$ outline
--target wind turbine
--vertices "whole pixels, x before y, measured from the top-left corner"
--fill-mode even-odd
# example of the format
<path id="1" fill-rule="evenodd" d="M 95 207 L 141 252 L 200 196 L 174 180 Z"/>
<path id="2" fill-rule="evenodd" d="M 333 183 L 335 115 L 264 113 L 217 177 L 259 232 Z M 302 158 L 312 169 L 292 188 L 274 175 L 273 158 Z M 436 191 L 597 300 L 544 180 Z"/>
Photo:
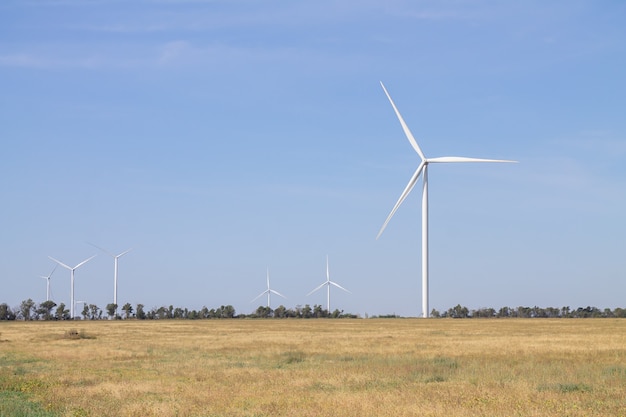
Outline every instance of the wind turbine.
<path id="1" fill-rule="evenodd" d="M 117 307 L 117 289 L 118 273 L 118 259 L 129 252 L 133 250 L 132 248 L 127 250 L 123 252 L 118 255 L 114 255 L 114 254 L 106 250 L 91 243 L 87 242 L 87 243 L 114 258 L 114 303 Z M 116 307 L 116 313 L 117 309 Z"/>
<path id="2" fill-rule="evenodd" d="M 288 297 L 286 297 L 278 292 L 270 288 L 269 269 L 267 269 L 267 289 L 252 300 L 251 302 L 253 302 L 262 296 L 266 294 L 267 294 L 267 307 L 271 308 L 270 303 L 270 299 L 271 293 L 273 293 L 286 299 Z"/>
<path id="3" fill-rule="evenodd" d="M 48 276 L 39 276 L 42 278 L 47 280 L 47 297 L 46 301 L 50 301 L 50 279 L 52 275 L 55 271 L 58 266 L 56 264 L 52 271 Z"/>
<path id="4" fill-rule="evenodd" d="M 70 313 L 72 320 L 74 317 L 74 271 L 87 262 L 95 257 L 97 255 L 93 255 L 93 256 L 83 261 L 74 267 L 73 268 L 65 264 L 50 256 L 48 257 L 54 261 L 58 264 L 67 269 L 70 270 L 71 282 L 71 311 Z"/>
<path id="5" fill-rule="evenodd" d="M 428 165 L 431 163 L 459 163 L 478 162 L 501 163 L 514 163 L 518 161 L 507 160 L 485 159 L 451 156 L 445 157 L 427 158 L 422 151 L 405 122 L 388 92 L 381 81 L 381 85 L 397 116 L 404 132 L 413 148 L 419 156 L 421 161 L 406 187 L 381 228 L 376 239 L 381 236 L 391 218 L 413 188 L 421 173 L 423 178 L 422 199 L 422 314 L 425 319 L 429 316 L 428 305 L 428 283 L 429 279 L 428 254 Z"/>
<path id="6" fill-rule="evenodd" d="M 308 296 L 325 286 L 327 286 L 327 309 L 328 313 L 331 313 L 330 308 L 330 286 L 333 285 L 349 293 L 351 293 L 350 291 L 344 288 L 338 284 L 330 280 L 329 273 L 329 269 L 328 254 L 327 257 L 327 264 L 326 273 L 327 277 L 326 281 L 319 286 L 317 287 L 309 293 L 306 295 Z"/>

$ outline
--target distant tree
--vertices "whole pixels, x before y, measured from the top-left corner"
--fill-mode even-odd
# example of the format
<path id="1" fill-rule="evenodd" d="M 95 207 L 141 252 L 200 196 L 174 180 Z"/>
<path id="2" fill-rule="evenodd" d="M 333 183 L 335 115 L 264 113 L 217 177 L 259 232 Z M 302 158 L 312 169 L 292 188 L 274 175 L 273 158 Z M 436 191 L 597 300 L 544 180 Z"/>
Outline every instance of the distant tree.
<path id="1" fill-rule="evenodd" d="M 123 310 L 125 314 L 125 318 L 128 319 L 130 318 L 133 312 L 133 308 L 131 304 L 130 303 L 126 303 L 122 308 L 122 312 Z"/>
<path id="2" fill-rule="evenodd" d="M 519 306 L 517 309 L 517 313 L 516 317 L 523 318 L 531 318 L 532 316 L 532 309 L 528 307 Z"/>
<path id="3" fill-rule="evenodd" d="M 306 318 L 311 318 L 312 316 L 312 310 L 310 306 L 310 305 L 307 304 L 302 308 L 301 313 L 301 317 Z"/>
<path id="4" fill-rule="evenodd" d="M 115 315 L 117 310 L 118 305 L 114 303 L 109 303 L 108 305 L 107 303 L 106 310 L 108 315 L 110 319 L 114 318 Z"/>
<path id="5" fill-rule="evenodd" d="M 222 313 L 221 314 L 221 318 L 234 318 L 235 316 L 235 310 L 233 306 L 232 305 L 229 305 L 225 306 L 221 306 Z"/>
<path id="6" fill-rule="evenodd" d="M 160 307 L 151 309 L 152 315 L 151 313 L 152 318 L 159 319 L 165 319 L 169 317 L 169 311 L 166 307 L 162 306 Z"/>
<path id="7" fill-rule="evenodd" d="M 274 310 L 273 314 L 274 318 L 283 318 L 287 317 L 287 310 L 285 306 L 281 305 L 274 309 Z"/>
<path id="8" fill-rule="evenodd" d="M 178 319 L 186 318 L 185 317 L 185 311 L 181 308 L 177 307 L 176 309 L 175 307 L 173 314 L 173 318 Z M 203 310 L 207 310 L 207 311 L 208 314 L 208 309 L 205 308 L 207 307 L 204 307 Z"/>
<path id="9" fill-rule="evenodd" d="M 56 307 L 56 303 L 52 300 L 48 300 L 43 302 L 39 304 L 39 306 L 36 310 L 36 314 L 43 320 L 52 320 L 54 317 L 52 313 L 53 308 Z"/>
<path id="10" fill-rule="evenodd" d="M 84 303 L 83 305 L 83 309 L 81 313 L 81 316 L 82 314 L 84 320 L 87 320 L 89 317 L 89 307 L 87 303 Z"/>
<path id="11" fill-rule="evenodd" d="M 142 320 L 146 319 L 146 314 L 144 310 L 144 305 L 142 304 L 137 304 L 136 309 L 136 318 Z"/>
<path id="12" fill-rule="evenodd" d="M 436 309 L 432 309 L 430 316 L 434 318 L 439 318 L 441 317 L 441 313 L 437 310 Z"/>
<path id="13" fill-rule="evenodd" d="M 468 318 L 469 316 L 469 311 L 467 307 L 464 307 L 459 304 L 456 306 L 448 310 L 448 316 L 454 318 Z"/>
<path id="14" fill-rule="evenodd" d="M 36 303 L 33 300 L 29 298 L 28 300 L 25 300 L 20 304 L 19 313 L 22 319 L 28 321 L 33 319 L 33 313 L 35 310 Z"/>
<path id="15" fill-rule="evenodd" d="M 93 304 L 89 304 L 89 316 L 91 320 L 95 320 L 100 319 L 102 315 L 102 311 L 101 310 L 97 305 Z"/>
<path id="16" fill-rule="evenodd" d="M 66 304 L 62 303 L 57 306 L 55 314 L 55 319 L 58 320 L 69 320 L 70 318 L 70 311 L 64 307 L 66 306 L 64 305 Z"/>
<path id="17" fill-rule="evenodd" d="M 0 320 L 15 320 L 16 316 L 11 309 L 6 303 L 2 303 L 1 305 L 0 303 Z"/>
<path id="18" fill-rule="evenodd" d="M 472 317 L 481 318 L 490 318 L 494 317 L 496 313 L 494 309 L 492 308 L 481 308 L 477 310 L 473 310 L 471 315 Z"/>
<path id="19" fill-rule="evenodd" d="M 328 317 L 328 311 L 322 308 L 322 307 L 323 306 L 315 304 L 313 308 L 313 312 L 312 313 L 313 317 L 318 318 Z"/>
<path id="20" fill-rule="evenodd" d="M 272 310 L 270 307 L 264 306 L 259 306 L 256 310 L 254 316 L 258 318 L 267 318 L 272 317 Z"/>

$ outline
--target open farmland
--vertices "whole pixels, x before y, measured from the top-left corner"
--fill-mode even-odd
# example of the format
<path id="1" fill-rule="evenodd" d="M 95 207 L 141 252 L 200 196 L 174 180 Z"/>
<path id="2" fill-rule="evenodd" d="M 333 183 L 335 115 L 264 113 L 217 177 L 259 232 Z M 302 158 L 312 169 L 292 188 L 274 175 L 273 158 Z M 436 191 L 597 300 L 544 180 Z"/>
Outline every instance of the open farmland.
<path id="1" fill-rule="evenodd" d="M 582 319 L 437 320 L 409 319 L 315 320 L 232 320 L 174 321 L 0 322 L 0 415 L 57 416 L 390 416 L 626 416 L 626 319 Z"/>

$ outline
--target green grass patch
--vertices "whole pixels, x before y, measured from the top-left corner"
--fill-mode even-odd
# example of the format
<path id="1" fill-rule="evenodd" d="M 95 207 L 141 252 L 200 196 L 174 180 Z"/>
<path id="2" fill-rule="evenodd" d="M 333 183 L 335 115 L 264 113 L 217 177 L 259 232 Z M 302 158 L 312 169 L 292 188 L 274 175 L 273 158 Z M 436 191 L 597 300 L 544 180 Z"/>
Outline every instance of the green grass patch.
<path id="1" fill-rule="evenodd" d="M 306 356 L 303 352 L 299 351 L 291 351 L 289 352 L 285 352 L 280 355 L 279 367 L 282 365 L 288 365 L 300 363 L 305 361 Z"/>
<path id="2" fill-rule="evenodd" d="M 455 369 L 459 368 L 458 367 L 458 363 L 455 359 L 444 357 L 437 357 L 433 359 L 433 364 L 440 368 Z"/>
<path id="3" fill-rule="evenodd" d="M 31 400 L 28 395 L 22 392 L 8 391 L 0 391 L 0 417 L 56 417 L 57 414 L 47 410 L 38 403 Z"/>
<path id="4" fill-rule="evenodd" d="M 587 392 L 591 391 L 591 387 L 589 385 L 581 383 L 557 383 L 555 384 L 546 384 L 538 386 L 538 391 L 542 392 L 547 391 L 564 393 L 581 392 Z"/>
<path id="5" fill-rule="evenodd" d="M 617 365 L 613 366 L 611 366 L 605 369 L 604 369 L 603 373 L 606 375 L 618 377 L 622 378 L 626 378 L 626 367 Z"/>
<path id="6" fill-rule="evenodd" d="M 432 383 L 445 382 L 446 380 L 446 378 L 440 375 L 434 375 L 430 377 L 425 379 L 424 383 Z"/>

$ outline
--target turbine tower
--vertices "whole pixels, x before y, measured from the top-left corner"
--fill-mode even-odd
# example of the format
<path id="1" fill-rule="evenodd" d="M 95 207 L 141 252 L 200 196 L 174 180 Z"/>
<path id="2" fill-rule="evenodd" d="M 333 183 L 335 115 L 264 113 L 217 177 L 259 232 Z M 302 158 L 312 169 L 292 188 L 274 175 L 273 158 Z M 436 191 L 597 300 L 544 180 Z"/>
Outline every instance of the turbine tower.
<path id="1" fill-rule="evenodd" d="M 118 305 L 117 298 L 117 292 L 118 272 L 118 259 L 129 252 L 133 250 L 132 248 L 127 250 L 123 252 L 118 255 L 114 255 L 114 254 L 102 248 L 91 243 L 87 242 L 89 245 L 93 246 L 98 249 L 110 256 L 114 259 L 114 303 L 116 306 Z M 116 308 L 116 314 L 117 312 L 117 307 Z"/>
<path id="2" fill-rule="evenodd" d="M 286 299 L 288 298 L 276 291 L 271 289 L 270 286 L 269 271 L 269 267 L 267 270 L 267 289 L 252 300 L 251 303 L 253 302 L 262 296 L 266 294 L 267 294 L 267 307 L 271 308 L 271 293 L 273 293 Z"/>
<path id="3" fill-rule="evenodd" d="M 58 266 L 56 264 L 52 271 L 48 276 L 39 276 L 42 278 L 47 280 L 47 289 L 46 293 L 47 293 L 46 301 L 50 301 L 50 279 L 52 275 L 55 271 Z"/>
<path id="4" fill-rule="evenodd" d="M 327 257 L 327 263 L 326 274 L 327 278 L 326 281 L 319 286 L 317 287 L 309 293 L 306 295 L 308 296 L 325 286 L 327 286 L 327 310 L 329 314 L 331 313 L 330 308 L 330 286 L 333 285 L 349 293 L 351 293 L 350 291 L 344 288 L 338 284 L 330 280 L 329 273 L 329 267 L 328 254 Z"/>
<path id="5" fill-rule="evenodd" d="M 54 261 L 58 264 L 67 269 L 70 270 L 71 282 L 71 292 L 70 296 L 71 300 L 70 299 L 71 310 L 70 314 L 72 319 L 74 319 L 74 274 L 75 270 L 95 257 L 97 255 L 93 255 L 93 256 L 83 261 L 74 267 L 73 268 L 61 262 L 50 256 L 48 257 Z"/>
<path id="6" fill-rule="evenodd" d="M 388 92 L 381 81 L 381 85 L 397 116 L 404 132 L 413 148 L 419 156 L 421 160 L 420 164 L 408 183 L 380 230 L 376 239 L 380 237 L 388 223 L 407 196 L 413 188 L 421 173 L 423 178 L 422 197 L 422 314 L 425 319 L 429 316 L 428 295 L 429 269 L 428 262 L 429 255 L 428 252 L 428 165 L 431 163 L 461 163 L 478 162 L 501 163 L 514 163 L 518 161 L 507 160 L 485 159 L 449 156 L 445 157 L 427 158 L 422 151 L 405 122 Z"/>

